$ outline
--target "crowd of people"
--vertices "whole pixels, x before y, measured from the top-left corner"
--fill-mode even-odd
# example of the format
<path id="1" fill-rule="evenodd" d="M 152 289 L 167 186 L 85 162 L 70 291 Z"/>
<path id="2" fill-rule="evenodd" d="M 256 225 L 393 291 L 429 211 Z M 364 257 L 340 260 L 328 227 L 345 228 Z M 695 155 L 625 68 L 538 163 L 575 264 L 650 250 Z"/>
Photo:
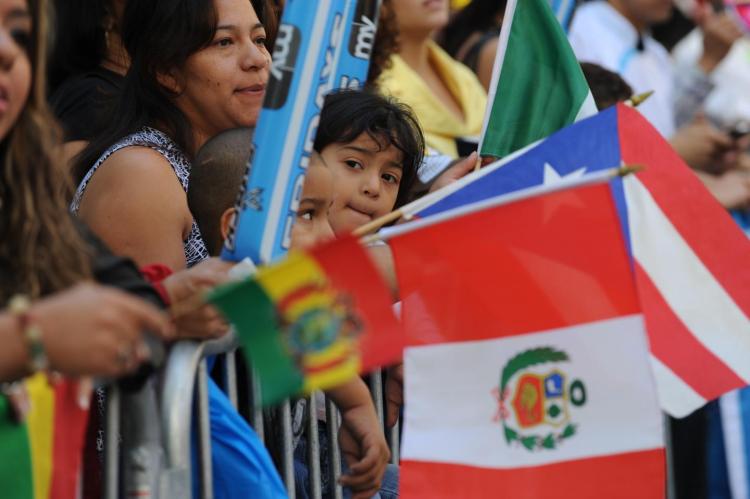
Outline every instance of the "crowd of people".
<path id="1" fill-rule="evenodd" d="M 228 280 L 231 264 L 217 257 L 231 224 L 269 78 L 272 47 L 284 1 L 273 0 L 54 0 L 0 0 L 0 277 L 0 300 L 7 304 L 0 313 L 0 381 L 9 384 L 46 369 L 70 377 L 121 378 L 149 362 L 154 343 L 222 337 L 230 327 L 217 311 L 200 299 L 204 291 Z M 293 248 L 305 248 L 354 230 L 425 193 L 445 186 L 473 170 L 505 6 L 504 0 L 473 0 L 458 8 L 447 0 L 383 0 L 367 84 L 363 90 L 335 91 L 326 98 L 291 237 Z M 747 93 L 728 75 L 750 76 L 748 35 L 728 13 L 701 2 L 662 0 L 596 0 L 578 4 L 568 35 L 600 109 L 645 91 L 656 91 L 640 108 L 715 196 L 747 229 L 750 203 L 750 108 Z M 366 384 L 359 378 L 327 393 L 343 414 L 340 440 L 345 472 L 340 482 L 356 497 L 397 497 L 398 466 L 388 464 L 389 450 Z M 707 437 L 704 423 L 681 432 L 675 423 L 675 451 L 684 453 L 685 481 L 707 474 L 704 456 L 686 455 L 706 450 L 691 443 Z M 253 469 L 246 490 L 259 485 L 273 498 L 285 492 L 267 454 L 255 454 L 240 462 Z M 386 371 L 387 424 L 394 425 L 403 402 L 401 366 Z M 222 419 L 212 411 L 212 424 L 223 424 L 234 440 L 215 444 L 240 447 L 255 439 L 251 426 L 236 414 Z M 398 291 L 388 250 L 381 245 L 370 248 L 397 301 Z M 297 443 L 298 496 L 306 498 L 305 440 Z M 221 389 L 211 382 L 211 405 L 232 412 Z M 86 497 L 98 497 L 99 478 L 83 476 Z M 225 486 L 216 496 L 233 497 L 244 484 L 217 480 Z M 695 490 L 708 490 L 705 479 Z M 89 425 L 102 424 L 92 415 Z"/>

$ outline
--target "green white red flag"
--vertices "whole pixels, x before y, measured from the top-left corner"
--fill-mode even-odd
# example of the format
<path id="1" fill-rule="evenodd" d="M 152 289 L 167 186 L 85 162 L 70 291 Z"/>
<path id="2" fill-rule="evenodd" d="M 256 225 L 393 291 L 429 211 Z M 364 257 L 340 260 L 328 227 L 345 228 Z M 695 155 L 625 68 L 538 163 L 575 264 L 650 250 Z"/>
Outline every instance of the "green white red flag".
<path id="1" fill-rule="evenodd" d="M 489 104 L 481 137 L 479 151 L 482 156 L 504 157 L 580 119 L 596 114 L 597 109 L 583 73 L 563 30 L 547 0 L 508 0 L 490 87 Z"/>

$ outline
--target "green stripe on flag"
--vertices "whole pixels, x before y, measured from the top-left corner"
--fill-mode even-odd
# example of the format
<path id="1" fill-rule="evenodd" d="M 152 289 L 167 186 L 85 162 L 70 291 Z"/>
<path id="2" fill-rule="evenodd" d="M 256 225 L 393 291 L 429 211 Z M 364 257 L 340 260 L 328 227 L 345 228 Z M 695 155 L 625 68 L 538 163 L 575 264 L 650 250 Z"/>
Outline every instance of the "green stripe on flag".
<path id="1" fill-rule="evenodd" d="M 546 0 L 510 0 L 501 35 L 497 61 L 502 61 L 502 66 L 494 69 L 493 82 L 494 95 L 490 96 L 490 106 L 483 134 L 480 153 L 488 156 L 503 157 L 553 133 L 583 117 L 597 113 L 587 83 L 577 60 L 562 29 Z"/>
<path id="2" fill-rule="evenodd" d="M 31 454 L 28 435 L 26 425 L 16 423 L 12 418 L 10 404 L 5 396 L 0 395 L 0 464 L 0 482 L 3 488 L 2 497 L 10 499 L 33 499 L 33 482 L 32 477 Z"/>
<path id="3" fill-rule="evenodd" d="M 277 312 L 273 302 L 259 285 L 253 280 L 249 279 L 219 287 L 209 295 L 209 300 L 218 307 L 235 327 L 240 343 L 249 357 L 252 365 L 258 375 L 260 384 L 262 405 L 268 405 L 276 403 L 302 390 L 304 378 L 282 343 Z"/>

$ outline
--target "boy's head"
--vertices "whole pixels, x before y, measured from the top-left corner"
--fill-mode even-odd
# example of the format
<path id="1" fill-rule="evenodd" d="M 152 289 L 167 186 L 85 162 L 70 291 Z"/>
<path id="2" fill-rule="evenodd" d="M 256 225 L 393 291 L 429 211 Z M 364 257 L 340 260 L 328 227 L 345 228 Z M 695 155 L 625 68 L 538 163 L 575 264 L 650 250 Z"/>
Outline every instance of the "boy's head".
<path id="1" fill-rule="evenodd" d="M 594 63 L 582 62 L 581 67 L 598 109 L 602 110 L 618 103 L 626 100 L 633 96 L 633 90 L 621 76 Z"/>
<path id="2" fill-rule="evenodd" d="M 334 234 L 329 221 L 329 211 L 333 202 L 333 195 L 334 185 L 332 172 L 325 163 L 317 152 L 313 152 L 305 178 L 301 195 L 296 219 L 291 231 L 291 247 L 295 249 L 306 249 L 314 245 L 333 238 Z"/>
<path id="3" fill-rule="evenodd" d="M 408 107 L 371 92 L 355 90 L 344 90 L 332 93 L 327 96 L 322 110 L 314 147 L 331 170 L 335 178 L 334 188 L 335 194 L 329 217 L 334 233 L 347 233 L 405 203 L 417 177 L 417 173 L 425 148 L 423 135 L 417 121 Z"/>
<path id="4" fill-rule="evenodd" d="M 188 205 L 197 223 L 203 239 L 210 254 L 214 256 L 219 254 L 235 212 L 234 205 L 245 175 L 247 164 L 252 153 L 253 128 L 237 128 L 222 132 L 205 143 L 199 151 L 191 168 L 188 192 Z"/>

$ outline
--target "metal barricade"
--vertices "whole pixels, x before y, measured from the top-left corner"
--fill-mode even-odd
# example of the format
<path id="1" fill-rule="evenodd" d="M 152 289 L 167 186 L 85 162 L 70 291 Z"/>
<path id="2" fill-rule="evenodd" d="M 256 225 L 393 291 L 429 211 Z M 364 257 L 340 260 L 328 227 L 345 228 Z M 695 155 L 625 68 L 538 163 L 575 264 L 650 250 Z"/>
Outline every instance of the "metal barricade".
<path id="1" fill-rule="evenodd" d="M 108 389 L 105 435 L 105 499 L 115 499 L 119 497 L 190 498 L 193 492 L 193 476 L 197 477 L 201 499 L 213 499 L 213 473 L 211 455 L 211 434 L 208 395 L 208 373 L 206 358 L 215 355 L 222 368 L 220 384 L 236 409 L 240 398 L 235 356 L 237 343 L 233 333 L 220 339 L 205 342 L 181 341 L 173 345 L 162 373 L 151 378 L 140 389 L 126 392 L 115 386 Z M 251 369 L 246 380 L 249 422 L 272 455 L 277 456 L 277 465 L 289 497 L 295 498 L 294 452 L 296 442 L 293 430 L 293 404 L 288 400 L 279 405 L 271 422 L 260 407 L 260 390 Z M 316 499 L 322 498 L 322 456 L 319 432 L 324 423 L 319 420 L 320 401 L 314 395 L 306 399 L 307 407 L 302 427 L 307 444 L 307 464 L 309 476 L 309 496 Z M 337 480 L 341 477 L 342 456 L 338 443 L 340 414 L 331 400 L 325 399 L 325 431 L 328 477 L 332 498 L 343 498 L 343 491 Z M 379 420 L 384 421 L 382 372 L 370 375 L 370 387 Z M 398 426 L 389 430 L 384 429 L 391 447 L 392 462 L 398 463 Z M 197 430 L 198 470 L 193 470 L 191 448 L 193 417 Z M 276 426 L 276 432 L 269 432 L 270 423 Z"/>
<path id="2" fill-rule="evenodd" d="M 193 396 L 197 393 L 196 415 L 199 434 L 198 441 L 201 496 L 205 499 L 213 498 L 211 458 L 210 433 L 206 357 L 231 352 L 236 348 L 236 339 L 234 334 L 227 334 L 221 339 L 203 342 L 187 341 L 178 342 L 172 347 L 165 370 L 161 395 L 161 425 L 164 435 L 167 483 L 170 493 L 164 497 L 192 497 L 191 428 L 193 413 Z"/>

